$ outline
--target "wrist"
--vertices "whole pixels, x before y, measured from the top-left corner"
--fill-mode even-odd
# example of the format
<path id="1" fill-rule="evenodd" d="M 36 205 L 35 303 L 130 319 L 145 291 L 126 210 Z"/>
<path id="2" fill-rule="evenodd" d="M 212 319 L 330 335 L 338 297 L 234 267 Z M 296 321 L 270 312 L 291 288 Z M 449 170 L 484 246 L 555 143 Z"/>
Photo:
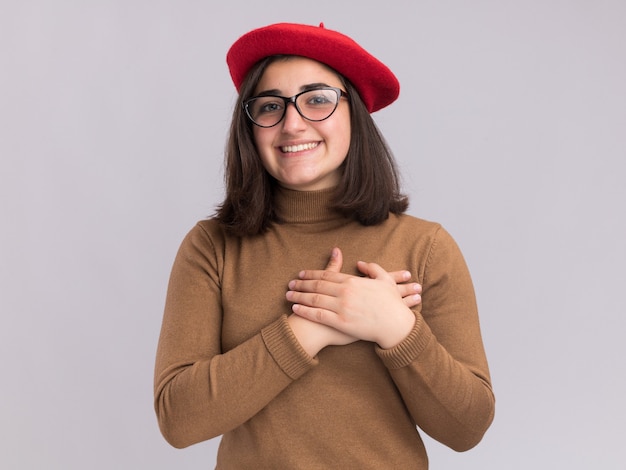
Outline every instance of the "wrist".
<path id="1" fill-rule="evenodd" d="M 416 319 L 415 315 L 411 310 L 407 308 L 405 313 L 388 326 L 390 327 L 384 330 L 382 335 L 376 342 L 381 349 L 390 349 L 396 346 L 409 336 L 415 325 Z"/>
<path id="2" fill-rule="evenodd" d="M 286 319 L 294 335 L 306 353 L 313 357 L 317 355 L 321 349 L 327 345 L 323 343 L 322 339 L 311 327 L 311 325 L 316 326 L 311 322 L 297 315 L 293 314 Z"/>

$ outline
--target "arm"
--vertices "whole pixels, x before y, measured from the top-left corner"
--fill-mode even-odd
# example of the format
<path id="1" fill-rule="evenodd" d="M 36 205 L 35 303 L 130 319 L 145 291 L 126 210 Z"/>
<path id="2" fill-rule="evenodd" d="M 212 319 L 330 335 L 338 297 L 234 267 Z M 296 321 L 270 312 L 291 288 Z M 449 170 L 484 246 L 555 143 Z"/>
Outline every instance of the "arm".
<path id="1" fill-rule="evenodd" d="M 492 391 L 488 367 L 481 336 L 477 309 L 472 281 L 463 257 L 454 240 L 444 229 L 440 228 L 433 239 L 428 257 L 421 275 L 424 288 L 422 310 L 411 333 L 402 343 L 390 350 L 377 349 L 378 354 L 388 368 L 417 425 L 435 439 L 458 451 L 468 450 L 480 441 L 493 420 L 495 408 L 495 399 Z"/>
<path id="2" fill-rule="evenodd" d="M 176 447 L 184 447 L 223 434 L 253 417 L 290 384 L 317 364 L 314 357 L 321 348 L 331 344 L 339 345 L 354 342 L 355 338 L 324 325 L 293 316 L 283 315 L 256 334 L 227 352 L 221 350 L 222 304 L 220 279 L 221 261 L 216 254 L 220 249 L 203 229 L 196 226 L 183 241 L 176 257 L 170 278 L 155 368 L 155 408 L 162 433 L 168 442 Z M 418 288 L 413 284 L 398 286 L 399 292 L 411 291 L 406 303 L 415 305 Z M 341 256 L 330 260 L 326 269 L 337 271 L 341 270 Z M 407 277 L 405 272 L 395 274 L 399 281 Z"/>
<path id="3" fill-rule="evenodd" d="M 222 317 L 220 275 L 221 267 L 213 242 L 203 229 L 196 226 L 183 241 L 175 260 L 170 279 L 155 366 L 155 408 L 162 433 L 168 442 L 176 447 L 184 447 L 223 434 L 251 418 L 291 383 L 313 367 L 317 361 L 305 352 L 296 339 L 287 322 L 287 316 L 283 315 L 247 340 L 225 353 L 221 349 L 221 331 Z"/>
<path id="4" fill-rule="evenodd" d="M 494 399 L 480 333 L 476 305 L 472 283 L 462 255 L 453 240 L 442 228 L 433 237 L 427 259 L 421 263 L 421 271 L 417 274 L 423 281 L 422 312 L 411 313 L 412 322 L 407 322 L 407 311 L 389 286 L 391 281 L 382 268 L 372 263 L 359 263 L 359 269 L 363 272 L 369 271 L 370 279 L 315 271 L 303 271 L 299 279 L 291 282 L 288 298 L 295 303 L 294 312 L 311 320 L 321 322 L 360 338 L 378 343 L 377 352 L 389 370 L 416 424 L 434 438 L 456 450 L 466 450 L 478 443 L 493 419 Z"/>

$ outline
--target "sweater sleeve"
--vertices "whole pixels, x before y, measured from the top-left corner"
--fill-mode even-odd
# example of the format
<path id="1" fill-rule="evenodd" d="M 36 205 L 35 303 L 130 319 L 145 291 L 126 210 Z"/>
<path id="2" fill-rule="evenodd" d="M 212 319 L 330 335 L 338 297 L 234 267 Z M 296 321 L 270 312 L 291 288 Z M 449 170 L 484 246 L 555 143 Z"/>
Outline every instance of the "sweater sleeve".
<path id="1" fill-rule="evenodd" d="M 317 363 L 301 347 L 289 327 L 285 315 L 277 314 L 275 320 L 253 336 L 227 352 L 221 351 L 221 332 L 222 318 L 220 272 L 224 261 L 210 236 L 200 227 L 196 225 L 184 239 L 175 259 L 170 278 L 156 359 L 154 388 L 156 413 L 162 434 L 171 445 L 180 448 L 221 435 L 246 421 L 258 412 L 291 383 Z"/>
<path id="2" fill-rule="evenodd" d="M 431 243 L 430 250 L 420 271 L 420 279 L 423 285 L 421 313 L 417 312 L 415 325 L 408 337 L 394 348 L 387 350 L 377 348 L 377 352 L 388 369 L 402 396 L 416 424 L 433 438 L 457 451 L 465 451 L 476 445 L 481 439 L 493 420 L 495 405 L 485 353 L 483 347 L 473 285 L 463 257 L 452 237 L 443 229 L 439 227 Z"/>

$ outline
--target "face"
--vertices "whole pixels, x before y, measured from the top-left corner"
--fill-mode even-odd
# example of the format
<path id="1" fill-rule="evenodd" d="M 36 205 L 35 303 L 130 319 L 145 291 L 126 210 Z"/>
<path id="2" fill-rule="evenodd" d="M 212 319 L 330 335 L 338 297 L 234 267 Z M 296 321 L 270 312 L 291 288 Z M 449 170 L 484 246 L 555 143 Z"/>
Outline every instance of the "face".
<path id="1" fill-rule="evenodd" d="M 333 114 L 327 120 L 316 122 L 308 121 L 301 116 L 292 104 L 288 105 L 283 120 L 273 127 L 263 128 L 253 125 L 254 140 L 264 167 L 283 187 L 296 190 L 305 191 L 326 189 L 337 185 L 339 181 L 340 167 L 346 157 L 350 142 L 350 116 L 349 105 L 346 99 L 342 98 Z M 255 91 L 255 96 L 271 90 L 271 94 L 289 97 L 314 86 L 331 86 L 346 90 L 337 74 L 331 69 L 316 61 L 299 57 L 294 57 L 284 60 L 278 60 L 270 64 L 265 71 Z"/>

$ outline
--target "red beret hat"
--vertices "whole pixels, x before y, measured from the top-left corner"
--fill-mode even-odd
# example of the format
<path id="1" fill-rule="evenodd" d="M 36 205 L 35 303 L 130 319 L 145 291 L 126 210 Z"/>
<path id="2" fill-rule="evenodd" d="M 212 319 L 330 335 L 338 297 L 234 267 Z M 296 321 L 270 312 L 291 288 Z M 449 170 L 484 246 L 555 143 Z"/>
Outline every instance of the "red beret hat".
<path id="1" fill-rule="evenodd" d="M 395 101 L 399 94 L 399 82 L 390 69 L 347 36 L 324 27 L 323 23 L 318 27 L 300 24 L 280 23 L 253 30 L 239 38 L 231 47 L 227 54 L 227 62 L 233 82 L 238 91 L 248 71 L 260 60 L 271 55 L 296 55 L 316 60 L 329 66 L 348 79 L 356 88 L 370 113 L 381 109 Z"/>

